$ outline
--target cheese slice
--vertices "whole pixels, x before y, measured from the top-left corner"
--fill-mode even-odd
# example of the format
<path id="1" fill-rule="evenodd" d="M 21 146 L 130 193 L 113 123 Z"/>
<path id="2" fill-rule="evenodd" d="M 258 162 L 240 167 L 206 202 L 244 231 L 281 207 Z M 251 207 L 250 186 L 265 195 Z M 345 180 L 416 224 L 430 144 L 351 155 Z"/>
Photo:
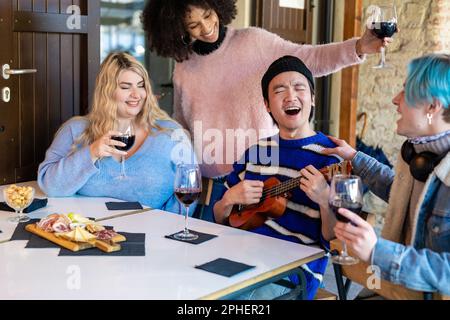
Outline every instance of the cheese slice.
<path id="1" fill-rule="evenodd" d="M 76 227 L 75 229 L 69 232 L 63 233 L 55 233 L 55 235 L 71 241 L 82 242 L 88 242 L 92 241 L 96 239 L 96 236 L 92 234 L 80 227 Z"/>

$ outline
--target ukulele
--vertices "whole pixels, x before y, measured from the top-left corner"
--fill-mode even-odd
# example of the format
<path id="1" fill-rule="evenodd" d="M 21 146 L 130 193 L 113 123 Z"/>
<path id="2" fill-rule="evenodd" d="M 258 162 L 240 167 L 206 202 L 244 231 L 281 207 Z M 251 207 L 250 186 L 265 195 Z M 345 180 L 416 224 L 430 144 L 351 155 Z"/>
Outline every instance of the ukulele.
<path id="1" fill-rule="evenodd" d="M 259 203 L 250 205 L 235 205 L 232 210 L 229 217 L 229 224 L 234 227 L 246 230 L 250 230 L 263 225 L 268 218 L 276 219 L 282 216 L 286 210 L 287 200 L 290 196 L 289 191 L 300 186 L 301 175 L 283 182 L 281 182 L 275 177 L 271 177 L 264 182 L 263 193 Z M 327 166 L 319 170 L 329 182 L 335 174 L 351 174 L 352 166 L 350 161 L 344 160 L 343 162 Z"/>

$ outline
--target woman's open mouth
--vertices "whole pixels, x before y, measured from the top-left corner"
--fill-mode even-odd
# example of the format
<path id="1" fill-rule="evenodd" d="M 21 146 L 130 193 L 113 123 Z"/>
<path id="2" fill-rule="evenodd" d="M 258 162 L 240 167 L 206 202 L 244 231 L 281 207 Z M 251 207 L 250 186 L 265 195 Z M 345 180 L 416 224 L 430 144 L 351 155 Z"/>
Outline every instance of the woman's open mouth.
<path id="1" fill-rule="evenodd" d="M 135 107 L 139 106 L 140 101 L 127 101 L 126 104 L 131 107 Z"/>
<path id="2" fill-rule="evenodd" d="M 208 34 L 204 34 L 203 37 L 204 39 L 205 37 L 205 39 L 210 41 L 215 40 L 216 36 L 216 25 L 214 25 L 212 29 Z"/>

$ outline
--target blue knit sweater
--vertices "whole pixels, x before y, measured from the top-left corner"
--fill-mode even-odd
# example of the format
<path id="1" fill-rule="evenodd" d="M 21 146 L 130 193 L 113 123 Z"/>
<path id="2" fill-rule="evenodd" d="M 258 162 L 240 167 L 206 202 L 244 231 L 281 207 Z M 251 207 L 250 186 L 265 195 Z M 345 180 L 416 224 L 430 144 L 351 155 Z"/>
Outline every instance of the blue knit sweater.
<path id="1" fill-rule="evenodd" d="M 188 159 L 195 161 L 193 150 L 188 139 L 179 129 L 179 125 L 170 121 L 158 121 L 159 126 L 170 130 L 149 135 L 141 146 L 125 163 L 127 179 L 121 180 L 114 179 L 120 175 L 121 163 L 110 157 L 105 157 L 93 163 L 90 157 L 89 146 L 80 146 L 71 154 L 72 145 L 85 129 L 87 125 L 87 120 L 78 118 L 67 121 L 60 130 L 46 153 L 45 159 L 40 165 L 38 171 L 38 184 L 42 190 L 52 197 L 63 197 L 77 194 L 85 196 L 118 198 L 127 201 L 137 201 L 153 208 L 179 213 L 180 207 L 178 202 L 173 193 L 176 162 Z M 191 214 L 195 208 L 195 203 L 190 208 Z M 177 137 L 172 138 L 172 134 Z"/>
<path id="2" fill-rule="evenodd" d="M 320 154 L 322 147 L 332 148 L 336 145 L 323 134 L 319 132 L 314 136 L 302 139 L 292 140 L 285 140 L 277 136 L 262 140 L 247 150 L 242 159 L 233 165 L 234 171 L 227 176 L 226 187 L 230 188 L 244 180 L 256 180 L 265 181 L 271 177 L 275 177 L 282 182 L 298 176 L 300 170 L 310 165 L 320 169 L 331 164 L 341 162 L 337 156 L 328 156 Z M 297 187 L 290 191 L 291 196 L 288 201 L 285 213 L 278 219 L 266 221 L 266 224 L 250 231 L 261 234 L 302 244 L 319 246 L 327 250 L 330 244 L 322 238 L 319 206 L 309 198 L 298 186 Z M 306 271 L 308 297 L 312 299 L 321 281 L 327 265 L 327 259 L 323 258 L 309 263 L 301 267 Z M 293 282 L 297 282 L 296 278 L 292 278 Z M 270 158 L 271 162 L 267 163 Z"/>

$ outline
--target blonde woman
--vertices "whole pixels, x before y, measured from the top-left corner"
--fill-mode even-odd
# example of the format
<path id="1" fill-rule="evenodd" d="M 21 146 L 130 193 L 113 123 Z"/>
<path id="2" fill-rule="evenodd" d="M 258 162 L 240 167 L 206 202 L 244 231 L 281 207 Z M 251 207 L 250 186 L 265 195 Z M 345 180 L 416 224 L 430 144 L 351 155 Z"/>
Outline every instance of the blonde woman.
<path id="1" fill-rule="evenodd" d="M 177 201 L 173 194 L 173 184 L 176 162 L 195 162 L 192 148 L 179 125 L 160 109 L 152 92 L 150 80 L 146 70 L 135 58 L 125 53 L 110 53 L 103 63 L 97 78 L 91 112 L 83 117 L 75 117 L 66 122 L 57 133 L 55 138 L 38 170 L 38 181 L 40 188 L 50 196 L 70 196 L 77 194 L 88 196 L 101 196 L 122 199 L 128 201 L 138 201 L 151 207 L 175 212 L 179 210 Z M 127 151 L 120 151 L 115 147 L 124 147 L 125 144 L 111 138 L 122 133 L 114 129 L 124 123 L 131 123 L 134 129 L 135 141 L 132 147 Z M 121 160 L 123 156 L 126 160 L 126 179 L 117 179 L 121 174 Z"/>

